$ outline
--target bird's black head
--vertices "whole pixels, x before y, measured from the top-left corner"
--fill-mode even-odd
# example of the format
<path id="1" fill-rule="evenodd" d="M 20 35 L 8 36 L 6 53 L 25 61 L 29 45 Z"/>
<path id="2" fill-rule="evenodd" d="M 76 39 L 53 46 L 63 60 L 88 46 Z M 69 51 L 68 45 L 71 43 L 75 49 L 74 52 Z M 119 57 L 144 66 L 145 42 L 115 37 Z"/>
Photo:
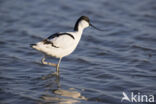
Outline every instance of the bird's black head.
<path id="1" fill-rule="evenodd" d="M 90 24 L 90 21 L 88 17 L 86 16 L 82 16 L 78 19 L 79 21 L 84 20 Z"/>
<path id="2" fill-rule="evenodd" d="M 89 18 L 86 16 L 81 16 L 77 21 L 74 28 L 74 31 L 78 31 L 80 21 L 81 22 L 82 21 L 86 21 L 87 23 L 85 27 L 91 26 L 96 29 L 100 31 L 104 31 L 102 30 L 97 28 L 93 25 L 91 24 Z"/>
<path id="3" fill-rule="evenodd" d="M 74 31 L 78 31 L 80 21 L 81 22 L 82 21 L 86 21 L 88 24 L 89 27 L 90 22 L 89 18 L 86 16 L 82 16 L 80 17 L 79 18 L 76 23 L 74 29 Z"/>

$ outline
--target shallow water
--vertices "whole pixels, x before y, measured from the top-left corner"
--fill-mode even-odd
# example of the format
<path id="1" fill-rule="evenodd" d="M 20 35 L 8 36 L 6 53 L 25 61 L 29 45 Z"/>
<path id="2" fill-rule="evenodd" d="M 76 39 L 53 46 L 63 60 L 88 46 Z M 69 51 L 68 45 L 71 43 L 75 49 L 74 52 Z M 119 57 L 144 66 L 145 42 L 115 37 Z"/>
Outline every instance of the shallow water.
<path id="1" fill-rule="evenodd" d="M 120 104 L 123 91 L 127 93 L 132 92 L 137 92 L 156 95 L 156 12 L 156 0 L 84 0 L 55 0 L 57 1 L 49 0 L 1 0 L 0 3 L 0 76 L 0 103 L 3 104 L 76 104 Z M 75 22 L 81 15 L 85 15 L 91 18 L 93 24 L 100 28 L 105 29 L 105 32 L 100 32 L 90 28 L 86 29 L 78 46 L 74 53 L 67 57 L 63 58 L 60 68 L 60 77 L 53 76 L 43 79 L 43 77 L 55 71 L 55 68 L 50 66 L 42 65 L 40 61 L 43 55 L 29 47 L 29 44 L 37 42 L 56 32 L 63 31 L 72 31 Z M 57 62 L 56 59 L 49 57 L 47 61 Z"/>

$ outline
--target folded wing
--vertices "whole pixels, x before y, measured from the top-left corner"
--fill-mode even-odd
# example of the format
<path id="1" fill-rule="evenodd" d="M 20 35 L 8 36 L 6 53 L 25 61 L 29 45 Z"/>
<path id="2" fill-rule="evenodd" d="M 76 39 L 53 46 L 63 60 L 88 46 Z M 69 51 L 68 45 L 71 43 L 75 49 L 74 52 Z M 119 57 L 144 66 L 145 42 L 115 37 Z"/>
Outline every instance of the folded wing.
<path id="1" fill-rule="evenodd" d="M 75 39 L 73 35 L 69 33 L 56 33 L 50 36 L 46 39 L 46 43 L 52 44 L 52 46 L 54 46 L 56 48 L 68 48 L 72 45 L 73 45 Z"/>

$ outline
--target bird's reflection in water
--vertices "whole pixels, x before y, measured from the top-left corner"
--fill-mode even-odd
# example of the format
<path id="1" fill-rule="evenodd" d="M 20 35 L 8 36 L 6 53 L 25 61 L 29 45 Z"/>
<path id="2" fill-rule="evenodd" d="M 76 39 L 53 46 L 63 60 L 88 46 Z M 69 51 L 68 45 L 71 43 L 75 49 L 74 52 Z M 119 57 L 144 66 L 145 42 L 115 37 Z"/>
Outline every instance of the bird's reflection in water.
<path id="1" fill-rule="evenodd" d="M 41 98 L 43 102 L 42 103 L 38 103 L 41 104 L 47 103 L 50 104 L 56 103 L 59 104 L 74 104 L 80 102 L 82 100 L 88 100 L 83 96 L 81 96 L 81 93 L 77 91 L 75 90 L 77 89 L 72 88 L 68 88 L 70 89 L 66 90 L 62 88 L 61 87 L 60 82 L 60 78 L 59 76 L 55 76 L 56 78 L 55 83 L 56 81 L 57 87 L 58 88 L 53 89 L 55 88 L 50 88 L 50 89 L 48 88 L 50 91 L 47 92 L 52 92 L 45 95 L 42 95 Z"/>

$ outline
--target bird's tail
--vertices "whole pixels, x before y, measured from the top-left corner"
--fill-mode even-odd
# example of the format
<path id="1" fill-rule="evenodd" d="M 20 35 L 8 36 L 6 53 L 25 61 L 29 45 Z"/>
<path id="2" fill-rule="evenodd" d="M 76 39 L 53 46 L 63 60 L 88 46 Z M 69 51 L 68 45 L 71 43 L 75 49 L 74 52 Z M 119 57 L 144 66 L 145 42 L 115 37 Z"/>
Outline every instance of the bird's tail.
<path id="1" fill-rule="evenodd" d="M 32 47 L 37 45 L 36 44 L 30 44 L 30 47 L 34 48 Z"/>

